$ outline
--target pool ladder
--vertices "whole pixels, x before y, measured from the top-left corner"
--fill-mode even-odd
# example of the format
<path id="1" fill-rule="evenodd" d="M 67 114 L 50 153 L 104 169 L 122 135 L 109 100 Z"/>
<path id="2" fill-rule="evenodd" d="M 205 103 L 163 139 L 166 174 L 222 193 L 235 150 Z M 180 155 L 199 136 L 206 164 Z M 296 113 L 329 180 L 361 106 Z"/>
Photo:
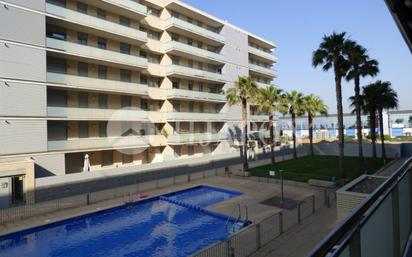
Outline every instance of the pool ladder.
<path id="1" fill-rule="evenodd" d="M 238 215 L 236 219 L 236 220 L 231 227 L 230 231 L 233 232 L 235 231 L 236 227 L 238 224 L 242 219 L 242 212 L 241 205 L 239 204 L 237 204 L 234 208 L 231 213 L 228 217 L 225 225 L 228 226 L 231 219 L 236 212 L 237 210 Z M 248 209 L 247 205 L 244 205 L 245 215 L 245 222 L 248 222 Z"/>

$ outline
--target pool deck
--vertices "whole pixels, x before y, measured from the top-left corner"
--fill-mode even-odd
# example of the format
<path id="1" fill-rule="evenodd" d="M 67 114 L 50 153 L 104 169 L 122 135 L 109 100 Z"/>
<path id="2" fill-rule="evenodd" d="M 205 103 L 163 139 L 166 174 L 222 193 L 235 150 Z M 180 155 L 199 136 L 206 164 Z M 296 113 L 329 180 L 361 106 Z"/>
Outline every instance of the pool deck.
<path id="1" fill-rule="evenodd" d="M 242 192 L 242 195 L 233 198 L 217 204 L 207 207 L 207 209 L 213 211 L 227 215 L 235 216 L 239 215 L 234 210 L 239 203 L 242 207 L 243 218 L 245 218 L 244 205 L 248 206 L 249 220 L 256 222 L 282 210 L 276 207 L 260 204 L 260 202 L 266 199 L 280 194 L 280 186 L 277 184 L 254 181 L 246 178 L 217 176 L 174 185 L 145 192 L 149 198 L 199 185 L 208 185 Z M 75 208 L 67 209 L 60 211 L 37 216 L 0 225 L 0 235 L 3 235 L 67 219 L 122 205 L 124 204 L 124 197 L 110 200 Z M 314 193 L 314 189 L 290 186 L 284 185 L 285 196 L 298 200 L 306 198 Z"/>

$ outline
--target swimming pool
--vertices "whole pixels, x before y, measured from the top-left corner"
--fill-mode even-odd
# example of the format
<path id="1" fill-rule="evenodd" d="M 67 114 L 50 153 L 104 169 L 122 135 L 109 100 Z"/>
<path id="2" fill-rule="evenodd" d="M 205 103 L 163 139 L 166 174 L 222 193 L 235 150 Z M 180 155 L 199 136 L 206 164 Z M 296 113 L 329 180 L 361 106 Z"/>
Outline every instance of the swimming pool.
<path id="1" fill-rule="evenodd" d="M 228 218 L 223 215 L 211 212 L 201 208 L 226 200 L 241 194 L 242 193 L 206 186 L 199 186 L 147 200 L 110 209 L 23 231 L 0 237 L 0 256 L 51 257 L 106 256 L 117 256 L 132 257 L 136 256 L 181 257 L 190 255 L 215 242 L 226 239 L 232 232 L 234 220 L 229 218 L 231 224 L 226 224 Z"/>

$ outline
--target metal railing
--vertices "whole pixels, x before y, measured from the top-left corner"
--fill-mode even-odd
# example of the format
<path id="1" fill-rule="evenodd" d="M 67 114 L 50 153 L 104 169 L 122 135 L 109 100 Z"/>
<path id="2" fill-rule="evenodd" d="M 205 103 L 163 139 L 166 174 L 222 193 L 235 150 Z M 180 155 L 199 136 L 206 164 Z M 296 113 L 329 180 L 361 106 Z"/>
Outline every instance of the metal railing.
<path id="1" fill-rule="evenodd" d="M 336 199 L 335 193 L 327 190 L 322 190 L 316 192 L 312 195 L 298 202 L 295 208 L 288 210 L 284 210 L 268 217 L 256 223 L 253 223 L 245 228 L 232 235 L 226 240 L 214 244 L 192 255 L 192 257 L 244 257 L 249 256 L 257 251 L 268 243 L 281 235 L 293 226 L 300 223 L 306 218 L 314 214 L 316 211 L 325 206 L 329 207 L 330 202 Z"/>
<path id="2" fill-rule="evenodd" d="M 386 257 L 391 256 L 398 257 L 402 256 L 406 248 L 410 232 L 412 228 L 412 176 L 410 172 L 412 161 L 412 156 L 390 177 L 381 185 L 338 226 L 312 250 L 308 257 L 334 256 L 363 257 Z"/>

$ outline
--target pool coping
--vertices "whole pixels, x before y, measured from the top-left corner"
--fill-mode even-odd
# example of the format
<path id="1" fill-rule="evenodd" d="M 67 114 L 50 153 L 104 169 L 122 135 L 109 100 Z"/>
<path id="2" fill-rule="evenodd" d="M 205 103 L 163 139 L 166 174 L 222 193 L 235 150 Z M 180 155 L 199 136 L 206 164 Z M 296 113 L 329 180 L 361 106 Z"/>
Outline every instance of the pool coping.
<path id="1" fill-rule="evenodd" d="M 130 202 L 125 202 L 113 204 L 103 207 L 97 207 L 94 209 L 87 210 L 85 211 L 81 211 L 77 214 L 69 215 L 66 217 L 57 218 L 54 220 L 50 219 L 46 219 L 44 222 L 40 222 L 36 224 L 20 227 L 22 228 L 11 229 L 3 233 L 0 230 L 0 240 L 4 240 L 11 236 L 15 234 L 19 234 L 29 232 L 33 232 L 38 231 L 44 228 L 50 227 L 57 226 L 62 223 L 72 220 L 83 218 L 93 215 L 110 211 L 122 208 L 142 202 L 148 202 L 158 200 L 162 200 L 160 197 L 181 192 L 192 190 L 199 187 L 206 187 L 214 189 L 218 191 L 228 192 L 237 194 L 236 196 L 242 195 L 243 193 L 236 190 L 232 191 L 206 184 L 194 184 L 172 192 L 155 194 L 151 196 L 146 198 L 136 199 L 130 199 Z M 206 209 L 206 207 L 197 207 L 196 210 L 215 217 L 220 218 L 225 218 L 229 220 L 235 221 L 236 219 L 230 216 L 220 213 Z M 44 216 L 44 215 L 34 216 L 27 219 L 19 220 L 6 224 L 7 225 L 15 223 L 19 221 L 26 221 L 32 218 L 38 218 Z M 90 205 L 83 206 L 83 207 L 96 205 L 101 204 L 105 202 L 110 202 L 110 200 L 104 201 Z M 190 208 L 190 207 L 181 204 L 173 203 L 183 207 Z M 70 208 L 66 210 L 74 210 L 77 208 L 70 209 Z M 121 198 L 116 198 L 111 201 L 118 199 L 123 199 Z M 58 212 L 64 212 L 64 209 Z M 58 213 L 57 211 L 52 213 Z M 133 195 L 137 195 L 137 193 Z"/>

